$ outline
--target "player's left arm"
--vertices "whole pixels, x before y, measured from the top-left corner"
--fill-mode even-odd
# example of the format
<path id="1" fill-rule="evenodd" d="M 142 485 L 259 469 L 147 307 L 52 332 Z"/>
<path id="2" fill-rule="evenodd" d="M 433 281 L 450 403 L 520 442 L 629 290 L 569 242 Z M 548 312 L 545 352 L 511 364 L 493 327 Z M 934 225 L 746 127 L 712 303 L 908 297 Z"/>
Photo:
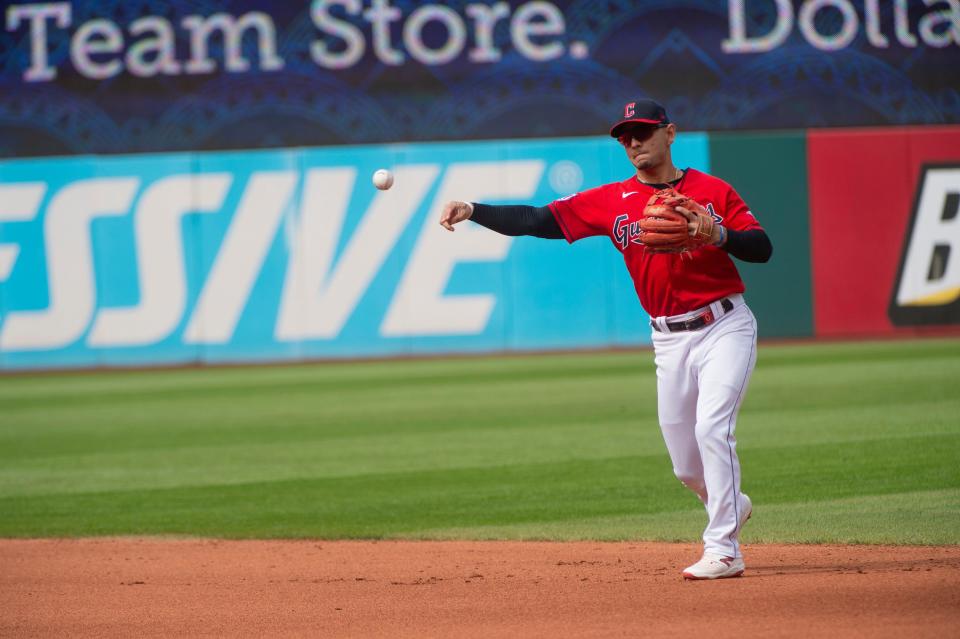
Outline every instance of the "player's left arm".
<path id="1" fill-rule="evenodd" d="M 770 239 L 763 228 L 739 195 L 731 187 L 728 192 L 725 204 L 722 224 L 718 225 L 716 232 L 721 236 L 715 240 L 715 244 L 733 256 L 743 261 L 760 263 L 769 261 L 773 248 Z"/>

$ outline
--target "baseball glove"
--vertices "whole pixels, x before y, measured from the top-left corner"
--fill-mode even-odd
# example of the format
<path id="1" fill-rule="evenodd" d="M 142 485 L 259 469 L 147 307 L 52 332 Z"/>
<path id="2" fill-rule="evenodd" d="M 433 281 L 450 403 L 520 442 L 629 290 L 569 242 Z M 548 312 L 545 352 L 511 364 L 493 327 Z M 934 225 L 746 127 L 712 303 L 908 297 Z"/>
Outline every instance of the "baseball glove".
<path id="1" fill-rule="evenodd" d="M 672 189 L 663 189 L 654 193 L 648 201 L 640 223 L 642 243 L 652 252 L 681 253 L 694 250 L 712 241 L 714 220 L 706 210 L 694 201 Z"/>

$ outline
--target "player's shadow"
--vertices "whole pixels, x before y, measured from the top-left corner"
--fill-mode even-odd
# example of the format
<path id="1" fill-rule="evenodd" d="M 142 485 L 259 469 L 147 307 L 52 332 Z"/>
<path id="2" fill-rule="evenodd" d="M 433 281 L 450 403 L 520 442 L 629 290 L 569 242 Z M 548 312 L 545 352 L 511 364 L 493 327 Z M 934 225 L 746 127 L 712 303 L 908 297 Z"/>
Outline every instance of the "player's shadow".
<path id="1" fill-rule="evenodd" d="M 856 574 L 923 571 L 948 569 L 955 570 L 960 570 L 960 556 L 956 557 L 946 557 L 885 561 L 855 561 L 839 559 L 834 563 L 819 562 L 808 564 L 750 564 L 744 576 L 753 578 L 772 577 L 787 575 L 818 574 L 827 573 L 850 574 Z"/>

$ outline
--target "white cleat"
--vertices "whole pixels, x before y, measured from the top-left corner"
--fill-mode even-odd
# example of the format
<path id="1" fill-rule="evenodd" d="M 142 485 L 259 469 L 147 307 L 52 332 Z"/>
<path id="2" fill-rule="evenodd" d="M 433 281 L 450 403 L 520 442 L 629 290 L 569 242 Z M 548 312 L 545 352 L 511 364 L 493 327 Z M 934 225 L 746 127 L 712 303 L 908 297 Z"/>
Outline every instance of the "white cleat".
<path id="1" fill-rule="evenodd" d="M 712 553 L 705 553 L 700 561 L 683 570 L 683 578 L 690 580 L 702 580 L 738 577 L 742 575 L 745 569 L 745 564 L 742 558 L 734 558 Z M 745 493 L 741 493 L 741 506 L 738 532 L 752 516 L 752 501 Z"/>
<path id="2" fill-rule="evenodd" d="M 683 570 L 683 578 L 689 580 L 706 580 L 738 577 L 742 575 L 745 569 L 743 558 L 732 558 L 706 552 L 699 561 Z"/>

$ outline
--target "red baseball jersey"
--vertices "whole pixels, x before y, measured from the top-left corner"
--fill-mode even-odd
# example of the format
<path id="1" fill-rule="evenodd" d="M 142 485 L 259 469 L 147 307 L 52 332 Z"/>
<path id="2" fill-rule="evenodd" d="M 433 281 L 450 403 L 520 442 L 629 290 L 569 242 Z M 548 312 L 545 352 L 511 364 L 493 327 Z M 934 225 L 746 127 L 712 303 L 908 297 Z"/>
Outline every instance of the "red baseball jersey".
<path id="1" fill-rule="evenodd" d="M 743 292 L 745 287 L 730 256 L 721 248 L 707 246 L 683 255 L 648 252 L 641 243 L 639 223 L 648 200 L 657 188 L 641 183 L 635 176 L 623 181 L 604 185 L 552 202 L 549 206 L 569 243 L 590 236 L 607 235 L 623 256 L 641 304 L 651 317 L 678 315 L 704 306 L 725 296 Z M 675 189 L 703 206 L 726 228 L 739 231 L 762 228 L 744 202 L 732 187 L 721 179 L 693 169 L 687 169 Z"/>

